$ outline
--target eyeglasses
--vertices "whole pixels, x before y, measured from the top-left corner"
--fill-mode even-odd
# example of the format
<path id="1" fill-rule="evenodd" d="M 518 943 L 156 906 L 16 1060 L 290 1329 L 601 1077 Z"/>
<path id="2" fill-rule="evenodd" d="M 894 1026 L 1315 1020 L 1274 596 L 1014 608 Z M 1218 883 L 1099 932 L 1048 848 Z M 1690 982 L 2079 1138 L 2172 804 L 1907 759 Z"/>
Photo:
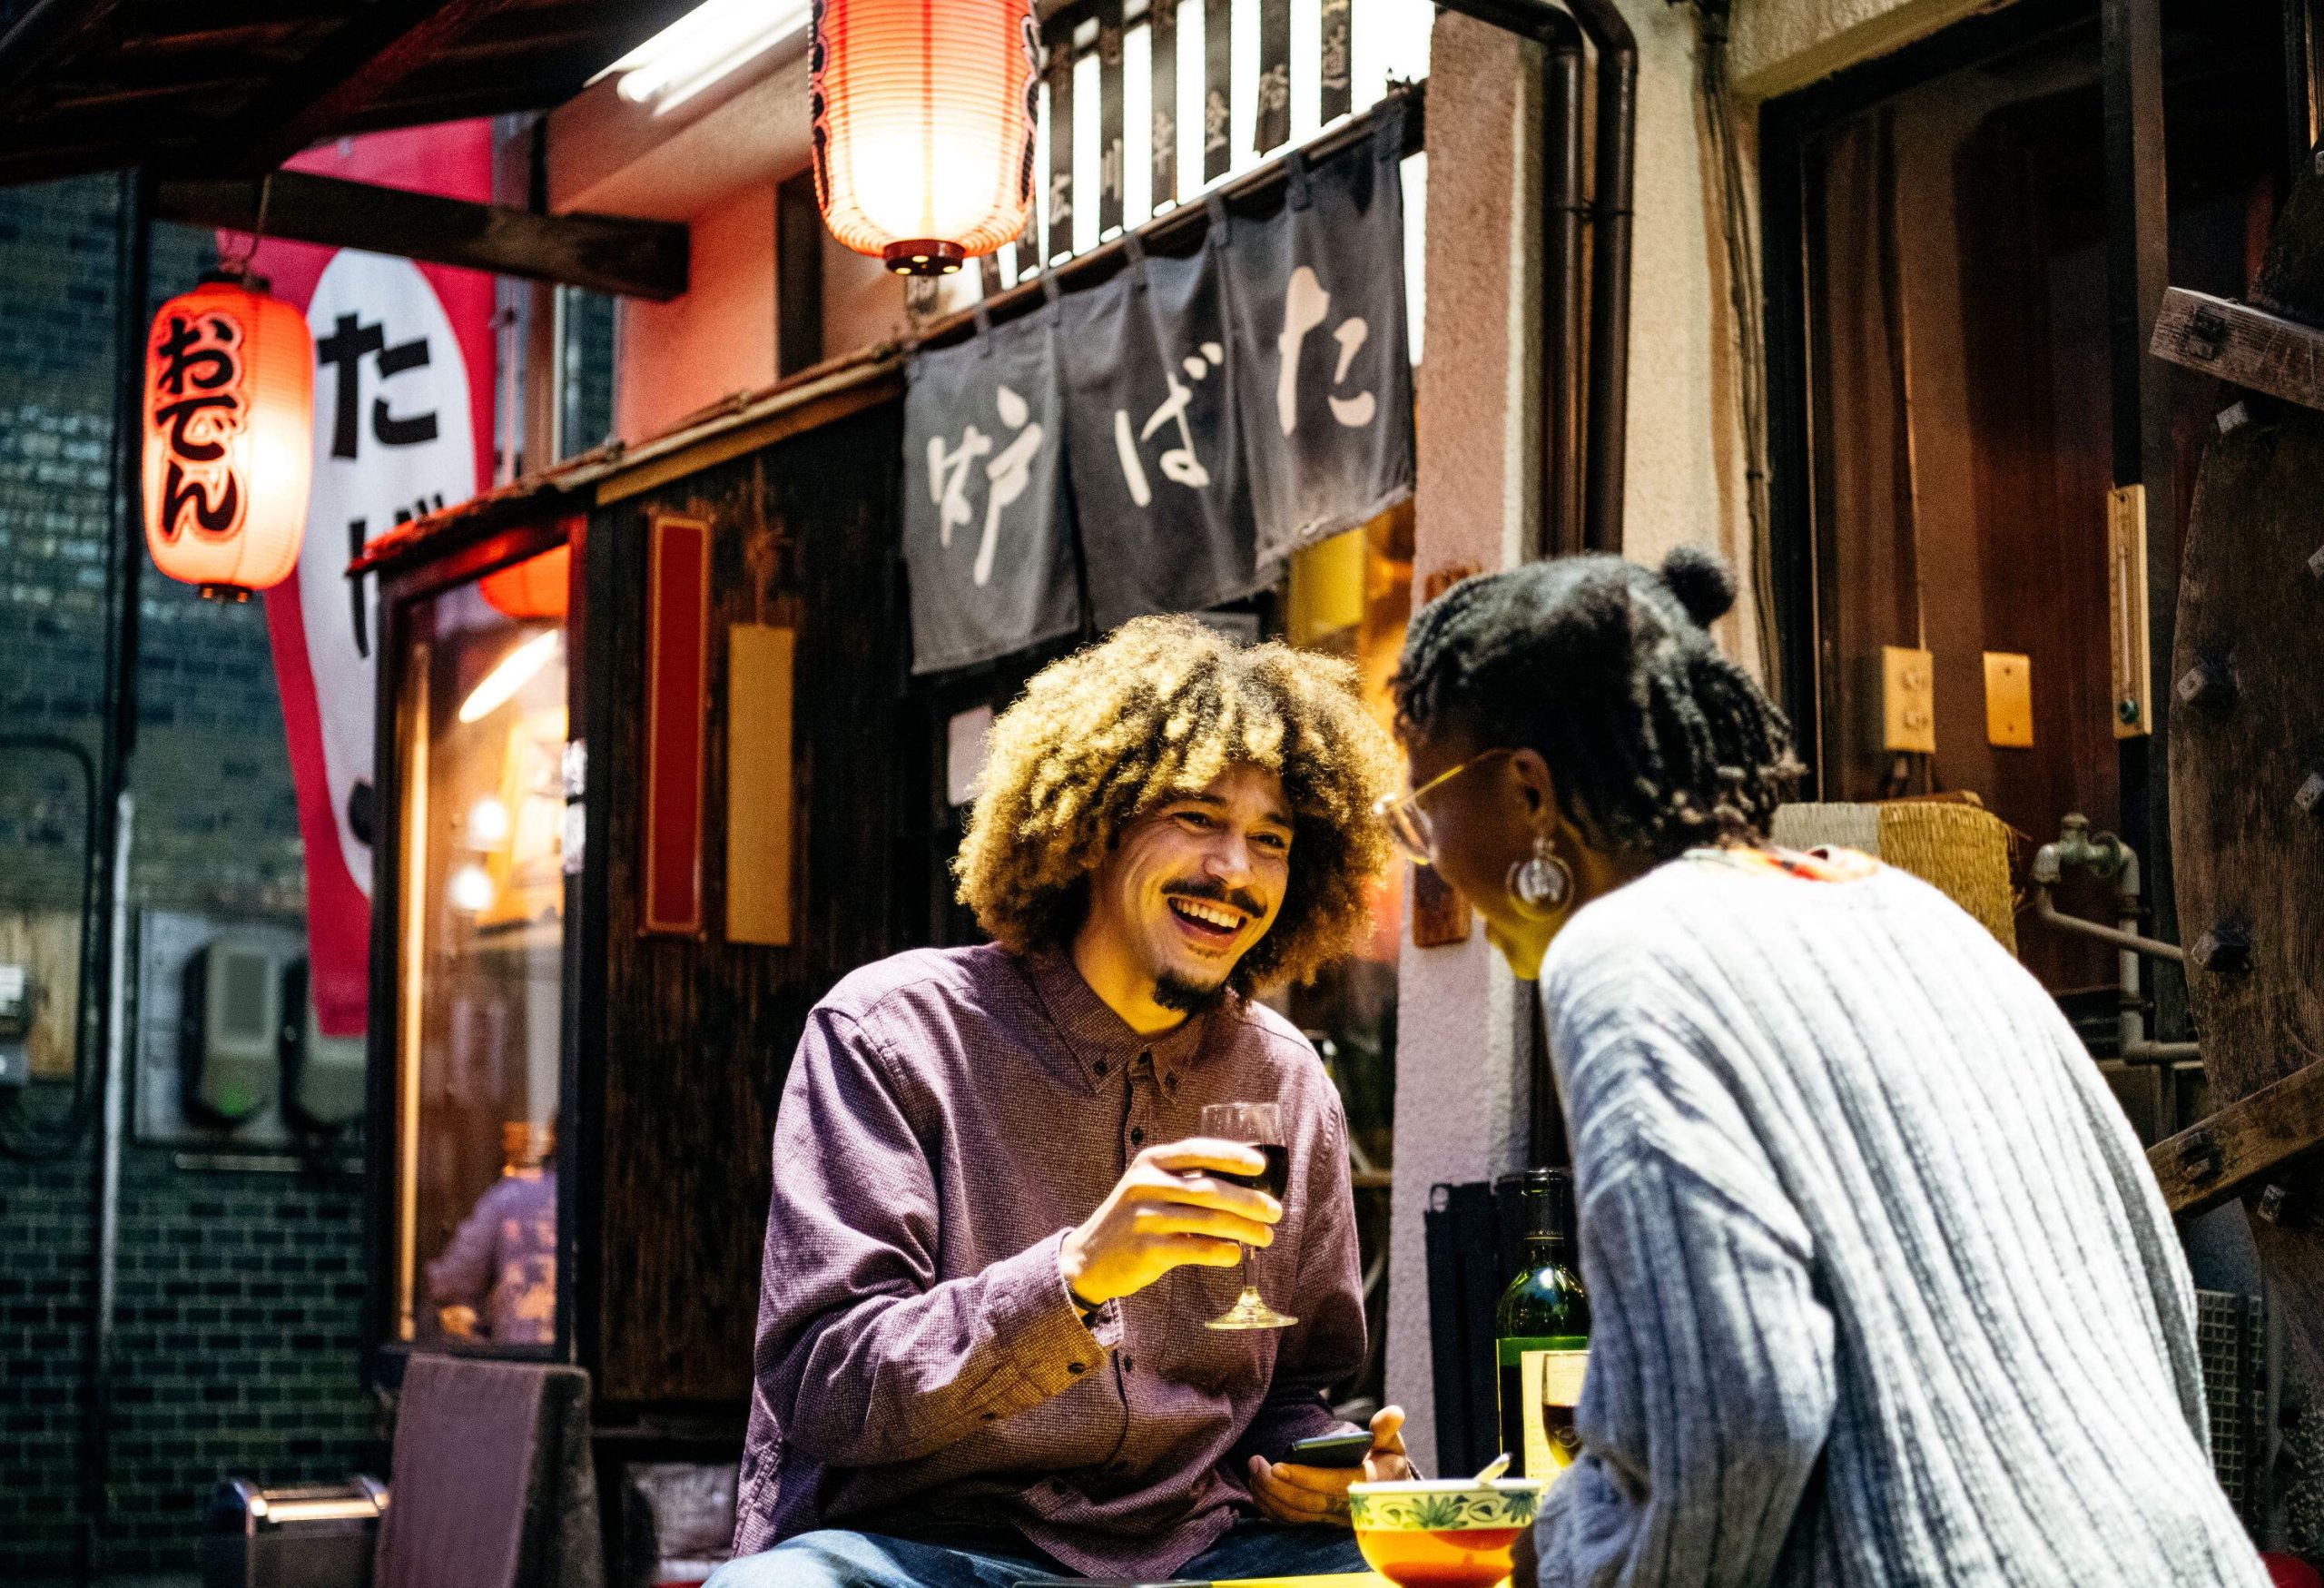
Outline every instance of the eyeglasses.
<path id="1" fill-rule="evenodd" d="M 1427 784 L 1405 795 L 1384 795 L 1374 804 L 1374 813 L 1386 826 L 1402 853 L 1417 865 L 1433 864 L 1435 839 L 1431 821 L 1421 802 L 1462 774 L 1491 758 L 1510 754 L 1506 749 L 1495 748 L 1482 753 L 1436 776 Z"/>

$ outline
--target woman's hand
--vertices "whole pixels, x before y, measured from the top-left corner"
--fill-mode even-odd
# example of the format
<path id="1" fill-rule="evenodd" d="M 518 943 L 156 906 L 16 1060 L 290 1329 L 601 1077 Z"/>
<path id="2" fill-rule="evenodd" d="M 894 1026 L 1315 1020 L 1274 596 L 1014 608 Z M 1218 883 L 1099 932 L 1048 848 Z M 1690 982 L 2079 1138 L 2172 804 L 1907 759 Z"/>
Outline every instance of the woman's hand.
<path id="1" fill-rule="evenodd" d="M 1370 1421 L 1373 1445 L 1360 1469 L 1324 1468 L 1285 1463 L 1273 1463 L 1254 1455 L 1249 1463 L 1252 1494 L 1262 1513 L 1273 1521 L 1291 1525 L 1349 1525 L 1348 1487 L 1355 1482 L 1397 1481 L 1413 1475 L 1401 1433 L 1404 1416 L 1399 1406 L 1383 1406 Z"/>

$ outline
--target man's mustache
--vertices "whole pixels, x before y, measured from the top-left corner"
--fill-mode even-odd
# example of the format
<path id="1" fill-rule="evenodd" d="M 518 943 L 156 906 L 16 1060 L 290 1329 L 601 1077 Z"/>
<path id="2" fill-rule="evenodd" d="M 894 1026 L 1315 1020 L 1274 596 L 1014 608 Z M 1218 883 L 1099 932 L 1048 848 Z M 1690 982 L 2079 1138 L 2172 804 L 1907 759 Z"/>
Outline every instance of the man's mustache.
<path id="1" fill-rule="evenodd" d="M 1165 895 L 1197 899 L 1227 905 L 1254 919 L 1263 917 L 1265 912 L 1264 902 L 1247 890 L 1231 889 L 1225 884 L 1209 879 L 1193 879 L 1167 885 Z"/>

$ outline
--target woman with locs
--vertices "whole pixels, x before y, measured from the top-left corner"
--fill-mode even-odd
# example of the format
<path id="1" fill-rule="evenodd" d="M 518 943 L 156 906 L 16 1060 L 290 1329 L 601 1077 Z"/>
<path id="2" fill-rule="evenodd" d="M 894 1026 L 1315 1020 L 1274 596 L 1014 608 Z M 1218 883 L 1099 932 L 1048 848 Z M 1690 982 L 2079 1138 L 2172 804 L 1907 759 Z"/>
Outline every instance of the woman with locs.
<path id="1" fill-rule="evenodd" d="M 1916 879 L 1843 850 L 1796 854 L 1768 844 L 1768 821 L 1797 774 L 1785 718 L 1705 631 L 1733 603 L 1732 577 L 1709 554 L 1681 549 L 1658 572 L 1606 556 L 1559 559 L 1462 582 L 1415 616 L 1393 686 L 1413 791 L 1383 807 L 1401 842 L 1470 899 L 1517 976 L 1537 981 L 1576 1172 L 1581 1267 L 1595 1325 L 1577 1422 L 1584 1454 L 1548 1494 L 1518 1582 L 1613 1585 L 2169 1583 L 2263 1588 L 2267 1576 L 2211 1469 L 2191 1282 L 2164 1205 L 2128 1123 L 2054 1001 L 1976 922 Z"/>

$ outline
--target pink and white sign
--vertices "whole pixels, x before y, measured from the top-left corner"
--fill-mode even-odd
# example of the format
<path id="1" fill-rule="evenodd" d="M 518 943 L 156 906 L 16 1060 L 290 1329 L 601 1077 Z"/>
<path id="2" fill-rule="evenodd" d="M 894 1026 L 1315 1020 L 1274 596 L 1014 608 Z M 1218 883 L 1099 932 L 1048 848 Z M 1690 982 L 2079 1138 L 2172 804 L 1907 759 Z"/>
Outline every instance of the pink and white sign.
<path id="1" fill-rule="evenodd" d="M 356 251 L 268 241 L 253 262 L 278 297 L 304 309 L 316 343 L 314 469 L 304 545 L 296 576 L 265 593 L 269 628 L 297 791 L 307 870 L 311 992 L 322 1034 L 359 1035 L 366 1024 L 374 810 L 373 758 L 378 608 L 371 580 L 349 581 L 343 569 L 362 545 L 405 520 L 468 498 L 491 476 L 494 283 L 489 274 Z M 491 134 L 481 120 L 367 135 L 301 153 L 287 168 L 475 201 L 491 198 Z"/>

